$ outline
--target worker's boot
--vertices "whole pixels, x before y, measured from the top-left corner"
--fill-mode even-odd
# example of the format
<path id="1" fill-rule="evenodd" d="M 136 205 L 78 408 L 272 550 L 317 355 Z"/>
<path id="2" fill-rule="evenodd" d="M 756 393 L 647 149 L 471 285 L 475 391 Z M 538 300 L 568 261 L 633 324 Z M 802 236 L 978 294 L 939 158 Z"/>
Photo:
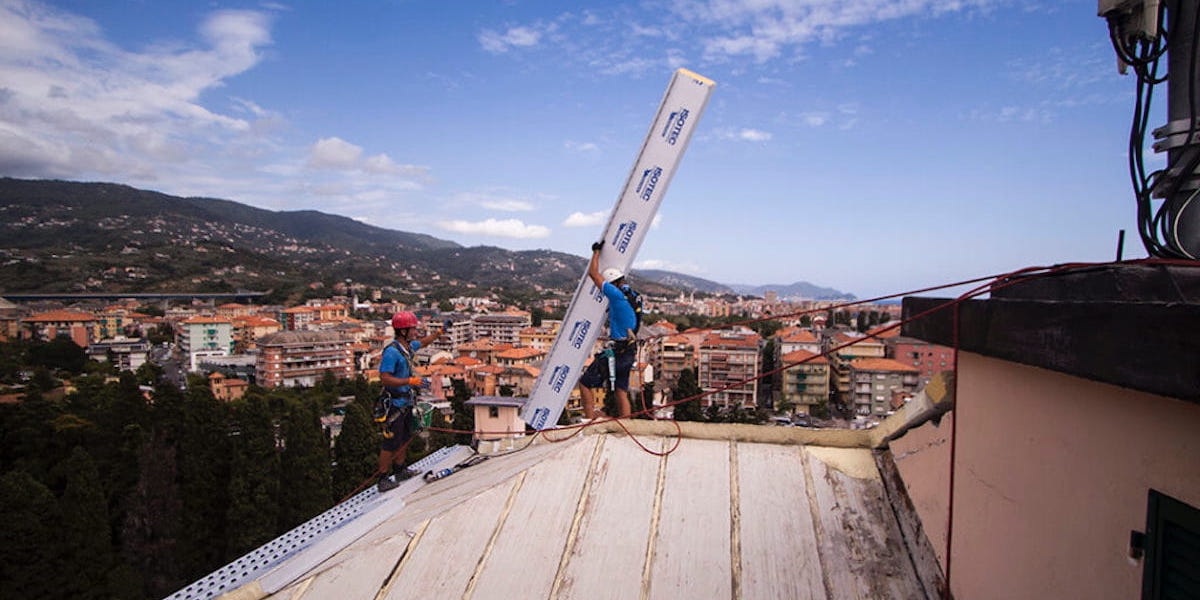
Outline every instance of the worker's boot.
<path id="1" fill-rule="evenodd" d="M 382 474 L 377 481 L 377 489 L 380 494 L 391 490 L 399 486 L 399 481 L 391 476 L 390 474 Z"/>

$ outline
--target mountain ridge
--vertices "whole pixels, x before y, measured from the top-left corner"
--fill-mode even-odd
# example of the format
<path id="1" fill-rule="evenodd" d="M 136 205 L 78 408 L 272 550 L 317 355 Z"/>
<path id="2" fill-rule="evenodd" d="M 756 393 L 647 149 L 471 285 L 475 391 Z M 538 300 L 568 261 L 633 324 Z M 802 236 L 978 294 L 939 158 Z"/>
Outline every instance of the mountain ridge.
<path id="1" fill-rule="evenodd" d="M 527 290 L 525 295 L 572 291 L 586 268 L 586 258 L 550 250 L 511 251 L 492 246 L 466 246 L 429 235 L 391 230 L 315 210 L 271 211 L 220 198 L 180 197 L 115 183 L 0 178 L 0 293 L 85 291 L 94 290 L 139 292 L 166 291 L 220 292 L 241 289 L 276 290 L 293 296 L 337 282 L 346 281 L 395 290 L 422 289 L 443 296 L 470 288 Z M 691 291 L 718 294 L 748 293 L 732 286 L 670 271 L 633 269 L 629 279 L 646 293 L 669 294 Z"/>

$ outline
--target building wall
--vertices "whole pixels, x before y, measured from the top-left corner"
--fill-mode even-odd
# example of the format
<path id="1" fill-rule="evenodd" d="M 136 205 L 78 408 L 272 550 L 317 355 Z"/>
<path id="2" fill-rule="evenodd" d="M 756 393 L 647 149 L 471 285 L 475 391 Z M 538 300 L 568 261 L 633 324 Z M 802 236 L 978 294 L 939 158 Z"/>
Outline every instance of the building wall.
<path id="1" fill-rule="evenodd" d="M 1200 508 L 1200 472 L 1195 458 L 1200 455 L 1200 405 L 960 351 L 955 422 L 960 426 L 957 436 L 953 536 L 951 552 L 951 592 L 957 598 L 1137 598 L 1141 593 L 1142 562 L 1128 557 L 1130 531 L 1145 531 L 1148 490 L 1153 489 Z M 900 443 L 892 443 L 897 463 L 913 497 L 936 498 L 938 486 L 945 490 L 946 470 L 938 482 L 936 452 L 930 452 L 921 465 L 900 458 Z M 938 519 L 927 505 L 921 516 L 928 528 L 935 528 Z M 937 446 L 948 455 L 948 442 Z"/>
<path id="2" fill-rule="evenodd" d="M 495 407 L 498 414 L 495 418 L 489 415 L 492 407 L 476 405 L 474 412 L 476 438 L 480 440 L 492 440 L 515 437 L 520 437 L 524 435 L 525 427 L 524 421 L 520 418 L 518 407 L 504 406 Z"/>

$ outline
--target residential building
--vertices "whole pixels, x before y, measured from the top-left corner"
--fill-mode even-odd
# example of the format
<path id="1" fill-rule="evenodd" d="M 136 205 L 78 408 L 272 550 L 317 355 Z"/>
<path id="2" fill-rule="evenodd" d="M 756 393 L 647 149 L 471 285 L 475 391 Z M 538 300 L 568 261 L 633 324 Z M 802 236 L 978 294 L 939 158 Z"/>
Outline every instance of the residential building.
<path id="1" fill-rule="evenodd" d="M 284 387 L 313 386 L 328 374 L 338 378 L 352 378 L 355 372 L 351 340 L 335 332 L 329 331 L 281 331 L 258 339 L 260 354 L 256 363 L 257 383 L 264 387 Z"/>
<path id="2" fill-rule="evenodd" d="M 558 333 L 560 326 L 550 326 L 544 325 L 540 327 L 528 327 L 523 329 L 519 332 L 518 345 L 521 347 L 529 347 L 548 352 Z"/>
<path id="3" fill-rule="evenodd" d="M 814 354 L 822 353 L 821 341 L 813 331 L 797 327 L 789 327 L 778 332 L 775 337 L 775 356 L 777 361 L 786 354 L 801 350 Z"/>
<path id="4" fill-rule="evenodd" d="M 919 373 L 915 368 L 891 359 L 881 358 L 860 358 L 849 362 L 849 368 L 853 391 L 852 400 L 855 414 L 859 416 L 881 418 L 887 415 L 892 409 L 892 397 L 895 392 L 910 393 L 915 392 L 919 386 Z"/>
<path id="5" fill-rule="evenodd" d="M 149 316 L 126 308 L 122 306 L 109 306 L 95 315 L 96 320 L 93 332 L 93 339 L 101 340 L 120 337 L 139 337 L 142 333 L 141 323 Z"/>
<path id="6" fill-rule="evenodd" d="M 526 315 L 502 314 L 485 314 L 471 317 L 473 339 L 490 338 L 496 343 L 516 345 L 520 342 L 520 331 L 530 326 L 530 318 Z"/>
<path id="7" fill-rule="evenodd" d="M 45 341 L 49 341 L 58 337 L 65 337 L 71 340 L 82 348 L 86 348 L 91 342 L 93 338 L 93 331 L 96 320 L 92 314 L 78 311 L 58 310 L 35 314 L 21 320 L 24 338 Z"/>
<path id="8" fill-rule="evenodd" d="M 233 336 L 233 326 L 231 321 L 221 318 L 196 316 L 181 322 L 177 333 L 177 344 L 184 355 L 188 357 L 189 363 L 189 370 L 195 371 L 201 358 L 211 356 L 226 356 L 232 354 L 234 349 Z"/>
<path id="9" fill-rule="evenodd" d="M 860 333 L 833 329 L 822 330 L 824 350 L 828 352 L 834 348 L 839 348 L 826 355 L 830 358 L 832 383 L 836 400 L 847 408 L 851 408 L 854 403 L 849 362 L 859 358 L 885 358 L 886 348 L 882 342 L 874 338 L 869 338 Z"/>
<path id="10" fill-rule="evenodd" d="M 716 404 L 724 408 L 755 408 L 757 404 L 758 376 L 760 361 L 759 335 L 719 332 L 707 337 L 699 346 L 698 383 L 704 391 L 722 390 L 704 397 L 700 402 L 704 406 Z"/>
<path id="11" fill-rule="evenodd" d="M 783 369 L 780 374 L 780 403 L 776 406 L 790 406 L 792 414 L 801 415 L 812 415 L 814 407 L 828 404 L 830 397 L 830 363 L 824 356 L 805 350 L 795 350 L 782 356 L 779 366 L 794 365 Z"/>
<path id="12" fill-rule="evenodd" d="M 232 320 L 238 318 L 251 316 L 255 311 L 252 307 L 238 303 L 227 303 L 216 308 L 216 316 Z"/>
<path id="13" fill-rule="evenodd" d="M 128 338 L 121 336 L 92 342 L 87 349 L 87 353 L 90 359 L 104 362 L 111 361 L 118 370 L 125 371 L 135 371 L 146 362 L 150 349 L 150 343 L 144 339 Z"/>
<path id="14" fill-rule="evenodd" d="M 209 379 L 210 389 L 216 399 L 222 402 L 229 402 L 242 398 L 250 384 L 244 380 L 237 378 L 230 378 L 218 372 L 209 375 Z"/>
<path id="15" fill-rule="evenodd" d="M 686 369 L 692 369 L 696 367 L 696 353 L 688 337 L 676 334 L 653 338 L 644 347 L 647 362 L 652 367 L 655 374 L 656 392 L 673 389 L 677 383 L 681 372 Z"/>
<path id="16" fill-rule="evenodd" d="M 503 345 L 497 344 L 489 338 L 483 338 L 474 341 L 465 343 L 456 347 L 456 351 L 460 357 L 469 357 L 477 359 L 486 364 L 492 364 L 494 361 L 494 355 L 498 352 L 511 347 L 510 345 Z"/>
<path id="17" fill-rule="evenodd" d="M 504 350 L 497 352 L 494 356 L 494 360 L 495 364 L 506 367 L 515 367 L 522 366 L 537 365 L 541 363 L 547 352 L 538 349 L 527 347 L 518 347 Z"/>
<path id="18" fill-rule="evenodd" d="M 285 331 L 299 331 L 308 330 L 313 322 L 319 320 L 320 316 L 320 311 L 314 307 L 306 306 L 298 306 L 284 309 L 280 311 L 278 320 Z"/>
<path id="19" fill-rule="evenodd" d="M 919 388 L 927 384 L 934 374 L 944 371 L 954 371 L 954 353 L 953 348 L 936 344 L 906 336 L 897 336 L 886 341 L 889 351 L 889 357 L 899 362 L 909 365 L 918 370 L 920 379 Z"/>
<path id="20" fill-rule="evenodd" d="M 524 405 L 527 399 L 518 397 L 484 396 L 475 396 L 463 404 L 473 408 L 475 429 L 474 440 L 485 442 L 524 437 L 526 428 L 525 423 L 520 416 L 520 410 Z"/>
<path id="21" fill-rule="evenodd" d="M 257 349 L 257 340 L 265 336 L 282 330 L 281 324 L 276 320 L 260 316 L 239 316 L 230 318 L 233 329 L 232 335 L 234 340 L 235 352 L 243 353 Z"/>

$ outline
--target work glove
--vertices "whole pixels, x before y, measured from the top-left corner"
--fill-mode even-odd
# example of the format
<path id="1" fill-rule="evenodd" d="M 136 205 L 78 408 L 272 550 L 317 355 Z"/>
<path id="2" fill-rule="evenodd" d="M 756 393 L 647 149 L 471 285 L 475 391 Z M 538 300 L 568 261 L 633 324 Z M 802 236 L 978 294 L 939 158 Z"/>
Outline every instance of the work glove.
<path id="1" fill-rule="evenodd" d="M 592 252 L 599 252 L 603 246 L 604 243 L 603 240 L 596 242 L 594 242 L 591 247 Z"/>
<path id="2" fill-rule="evenodd" d="M 420 387 L 424 389 L 429 389 L 431 385 L 431 381 L 427 378 L 419 377 L 411 377 L 404 380 L 407 385 Z"/>

